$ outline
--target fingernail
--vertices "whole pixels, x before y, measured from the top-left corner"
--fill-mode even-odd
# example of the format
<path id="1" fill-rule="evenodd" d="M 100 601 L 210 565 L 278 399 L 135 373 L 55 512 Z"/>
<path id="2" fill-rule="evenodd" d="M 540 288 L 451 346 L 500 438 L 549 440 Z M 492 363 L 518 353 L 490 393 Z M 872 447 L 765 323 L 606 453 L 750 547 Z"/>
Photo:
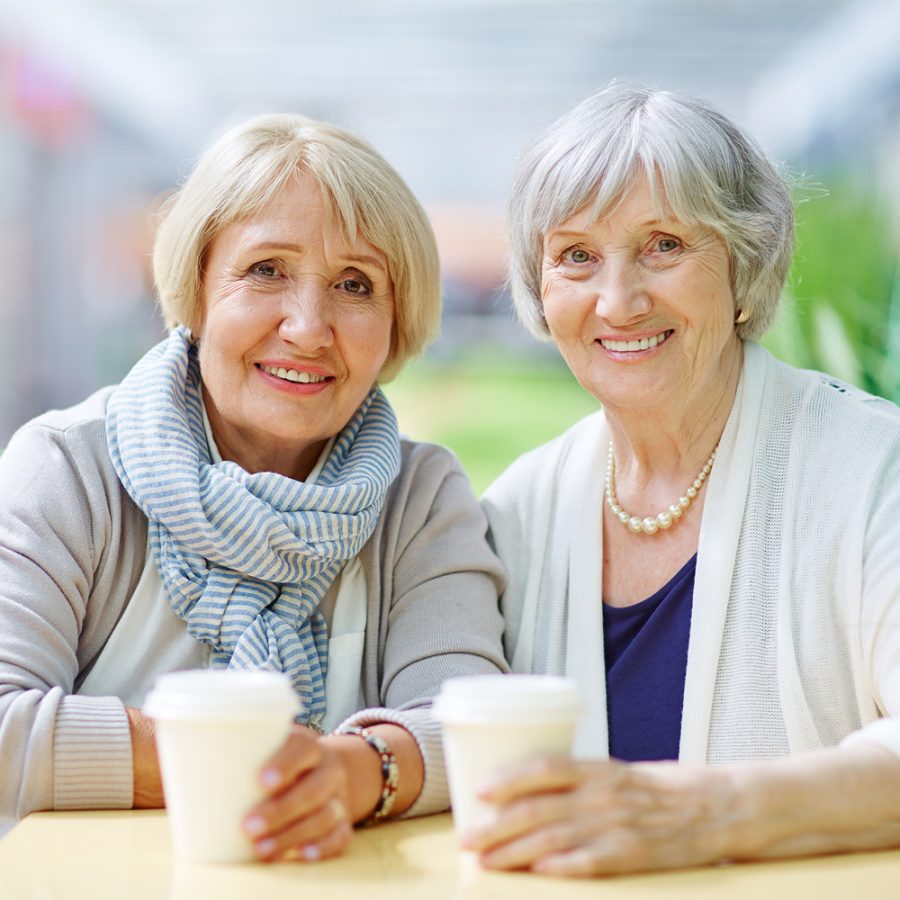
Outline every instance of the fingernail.
<path id="1" fill-rule="evenodd" d="M 281 778 L 279 772 L 274 769 L 264 769 L 260 775 L 260 780 L 263 786 L 267 788 L 273 788 L 278 786 L 281 782 Z"/>
<path id="2" fill-rule="evenodd" d="M 257 815 L 253 815 L 245 819 L 244 824 L 244 829 L 248 834 L 253 835 L 261 834 L 265 829 L 265 822 L 263 818 Z"/>
<path id="3" fill-rule="evenodd" d="M 320 848 L 316 845 L 307 845 L 302 848 L 302 857 L 308 861 L 316 861 L 320 859 L 321 855 Z"/>
<path id="4" fill-rule="evenodd" d="M 276 842 L 272 839 L 266 839 L 256 842 L 255 849 L 259 855 L 266 856 L 272 855 L 276 849 Z"/>

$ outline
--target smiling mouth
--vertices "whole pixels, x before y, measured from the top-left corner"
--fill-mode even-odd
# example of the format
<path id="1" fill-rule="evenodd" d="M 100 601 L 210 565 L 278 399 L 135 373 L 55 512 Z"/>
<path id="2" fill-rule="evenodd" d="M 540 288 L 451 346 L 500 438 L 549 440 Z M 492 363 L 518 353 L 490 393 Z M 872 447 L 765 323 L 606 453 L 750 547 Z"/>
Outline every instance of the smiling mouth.
<path id="1" fill-rule="evenodd" d="M 634 352 L 652 349 L 662 344 L 673 334 L 673 330 L 667 330 L 651 337 L 625 341 L 623 340 L 616 340 L 600 339 L 600 343 L 605 349 L 618 352 Z"/>
<path id="2" fill-rule="evenodd" d="M 329 380 L 330 376 L 311 373 L 307 371 L 301 371 L 279 367 L 274 367 L 262 365 L 258 365 L 259 369 L 273 376 L 292 383 L 309 384 L 316 384 L 325 382 Z"/>

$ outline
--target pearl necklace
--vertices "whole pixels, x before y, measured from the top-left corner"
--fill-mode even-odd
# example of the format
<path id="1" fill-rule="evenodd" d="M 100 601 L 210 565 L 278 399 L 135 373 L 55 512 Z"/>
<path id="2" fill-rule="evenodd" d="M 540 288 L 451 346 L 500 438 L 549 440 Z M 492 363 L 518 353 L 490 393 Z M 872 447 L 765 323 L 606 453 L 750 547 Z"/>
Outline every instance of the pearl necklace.
<path id="1" fill-rule="evenodd" d="M 716 447 L 693 482 L 678 500 L 656 516 L 643 518 L 632 515 L 618 505 L 615 487 L 615 468 L 612 442 L 609 446 L 605 493 L 606 503 L 615 517 L 633 533 L 650 535 L 669 528 L 680 519 L 696 497 L 703 484 L 709 475 L 715 460 L 718 447 Z"/>

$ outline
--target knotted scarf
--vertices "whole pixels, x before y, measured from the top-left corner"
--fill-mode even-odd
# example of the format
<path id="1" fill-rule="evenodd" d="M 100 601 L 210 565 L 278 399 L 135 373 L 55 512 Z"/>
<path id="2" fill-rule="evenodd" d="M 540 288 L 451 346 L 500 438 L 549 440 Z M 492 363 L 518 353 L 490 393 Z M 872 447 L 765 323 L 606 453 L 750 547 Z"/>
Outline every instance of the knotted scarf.
<path id="1" fill-rule="evenodd" d="M 250 474 L 233 462 L 212 463 L 204 426 L 200 366 L 188 330 L 180 327 L 142 358 L 110 397 L 107 413 L 107 439 L 112 462 L 126 491 L 149 520 L 149 538 L 155 562 L 171 605 L 196 640 L 210 644 L 212 667 L 279 670 L 287 673 L 304 706 L 303 722 L 317 727 L 325 712 L 325 674 L 327 666 L 327 625 L 317 606 L 347 561 L 357 555 L 374 530 L 389 486 L 399 472 L 400 452 L 396 418 L 381 390 L 374 388 L 335 440 L 316 483 L 304 483 L 272 472 Z"/>

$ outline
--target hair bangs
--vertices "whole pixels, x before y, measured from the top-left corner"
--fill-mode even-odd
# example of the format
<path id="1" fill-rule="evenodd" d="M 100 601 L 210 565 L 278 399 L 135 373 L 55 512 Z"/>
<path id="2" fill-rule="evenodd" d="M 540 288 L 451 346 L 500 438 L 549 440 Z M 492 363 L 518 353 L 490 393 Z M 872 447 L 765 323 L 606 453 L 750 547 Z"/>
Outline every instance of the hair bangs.
<path id="1" fill-rule="evenodd" d="M 509 208 L 510 284 L 518 316 L 537 337 L 549 337 L 542 311 L 541 291 L 543 235 L 589 205 L 593 222 L 610 215 L 637 181 L 644 177 L 660 216 L 708 228 L 722 240 L 729 254 L 735 305 L 748 314 L 738 326 L 740 337 L 752 340 L 762 335 L 773 319 L 790 262 L 793 243 L 793 208 L 785 181 L 751 137 L 703 99 L 616 82 L 584 100 L 550 126 L 521 158 L 514 175 Z"/>

